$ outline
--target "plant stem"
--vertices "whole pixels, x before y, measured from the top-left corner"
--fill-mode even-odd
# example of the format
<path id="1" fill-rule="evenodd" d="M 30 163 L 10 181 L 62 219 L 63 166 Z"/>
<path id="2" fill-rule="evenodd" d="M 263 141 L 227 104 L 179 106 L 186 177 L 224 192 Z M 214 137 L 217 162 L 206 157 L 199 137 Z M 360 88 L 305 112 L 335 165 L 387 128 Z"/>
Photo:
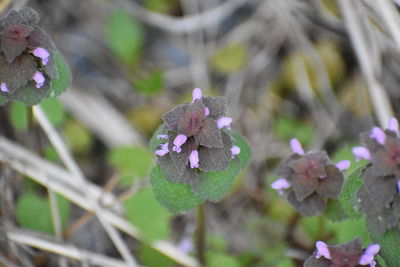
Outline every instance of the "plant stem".
<path id="1" fill-rule="evenodd" d="M 205 206 L 203 202 L 202 204 L 198 205 L 197 210 L 197 227 L 195 235 L 196 235 L 196 248 L 197 256 L 198 260 L 202 266 L 205 266 L 205 253 L 206 247 L 205 249 L 206 243 L 206 238 L 205 219 L 206 221 L 205 214 Z"/>

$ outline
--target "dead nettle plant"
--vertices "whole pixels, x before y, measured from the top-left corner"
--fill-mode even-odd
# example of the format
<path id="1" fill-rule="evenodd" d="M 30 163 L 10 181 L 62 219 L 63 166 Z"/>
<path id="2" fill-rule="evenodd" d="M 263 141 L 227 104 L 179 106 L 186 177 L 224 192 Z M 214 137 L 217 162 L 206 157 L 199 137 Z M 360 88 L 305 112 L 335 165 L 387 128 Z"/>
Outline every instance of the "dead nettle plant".
<path id="1" fill-rule="evenodd" d="M 371 238 L 376 244 L 372 245 L 365 250 L 361 250 L 361 244 L 357 238 L 349 243 L 335 247 L 330 247 L 321 241 L 317 242 L 317 252 L 307 261 L 305 266 L 380 266 L 373 258 L 378 252 L 389 266 L 400 266 L 400 256 L 397 251 L 400 245 L 400 142 L 398 119 L 390 118 L 388 128 L 384 130 L 378 127 L 373 127 L 370 131 L 359 134 L 363 146 L 357 146 L 352 149 L 356 161 L 365 160 L 363 164 L 345 177 L 343 172 L 350 167 L 350 161 L 346 160 L 333 163 L 325 152 L 304 151 L 298 140 L 292 139 L 290 143 L 293 153 L 279 165 L 277 172 L 280 178 L 273 182 L 271 186 L 280 194 L 285 196 L 290 204 L 300 213 L 304 216 L 322 215 L 331 220 L 338 221 L 347 219 L 354 220 L 365 218 L 367 228 Z"/>
<path id="2" fill-rule="evenodd" d="M 232 185 L 242 169 L 246 167 L 251 156 L 251 152 L 248 142 L 238 133 L 231 129 L 232 118 L 226 116 L 227 97 L 218 97 L 202 96 L 202 89 L 196 88 L 193 92 L 192 102 L 179 105 L 163 115 L 163 123 L 151 139 L 150 146 L 157 156 L 157 164 L 151 172 L 151 181 L 153 190 L 160 203 L 173 213 L 184 213 L 198 206 L 198 216 L 197 245 L 200 262 L 204 262 L 204 219 L 205 213 L 203 203 L 207 200 L 214 202 L 220 201 L 229 191 Z"/>
<path id="3" fill-rule="evenodd" d="M 0 104 L 4 104 L 10 101 L 18 101 L 23 103 L 28 106 L 36 105 L 44 98 L 53 97 L 57 96 L 68 88 L 71 81 L 70 69 L 55 47 L 51 39 L 39 26 L 40 17 L 36 11 L 28 7 L 25 7 L 19 11 L 12 10 L 5 17 L 0 19 Z"/>

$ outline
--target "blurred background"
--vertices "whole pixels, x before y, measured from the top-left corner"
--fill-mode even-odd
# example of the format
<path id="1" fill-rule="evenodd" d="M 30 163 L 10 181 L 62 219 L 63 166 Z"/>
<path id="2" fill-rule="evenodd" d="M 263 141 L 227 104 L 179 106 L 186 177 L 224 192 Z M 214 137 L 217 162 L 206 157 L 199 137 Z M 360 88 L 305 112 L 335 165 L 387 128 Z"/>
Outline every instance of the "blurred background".
<path id="1" fill-rule="evenodd" d="M 228 115 L 234 118 L 233 126 L 248 139 L 253 150 L 251 163 L 236 182 L 228 196 L 219 203 L 207 203 L 207 266 L 277 266 L 282 267 L 299 266 L 314 250 L 315 241 L 322 240 L 330 244 L 348 242 L 359 235 L 365 245 L 370 243 L 363 219 L 356 221 L 334 222 L 323 217 L 304 218 L 295 212 L 269 185 L 275 180 L 274 171 L 278 163 L 290 153 L 288 142 L 294 137 L 300 140 L 306 150 L 327 150 L 333 161 L 352 158 L 351 147 L 359 143 L 358 134 L 375 125 L 386 126 L 387 119 L 399 113 L 400 30 L 398 6 L 391 0 L 168 0 L 30 0 L 0 0 L 1 15 L 28 4 L 41 14 L 41 27 L 47 31 L 69 64 L 73 75 L 73 86 L 58 99 L 48 99 L 40 104 L 67 143 L 86 178 L 104 190 L 113 192 L 123 204 L 121 214 L 137 227 L 146 242 L 125 236 L 121 237 L 140 265 L 153 267 L 181 265 L 156 250 L 152 240 L 167 240 L 179 250 L 189 254 L 194 252 L 192 237 L 196 226 L 194 212 L 174 216 L 159 205 L 149 187 L 148 175 L 156 159 L 147 148 L 148 141 L 161 122 L 161 115 L 177 104 L 190 100 L 193 88 L 202 87 L 204 94 L 229 97 Z M 54 235 L 49 201 L 46 189 L 3 164 L 0 179 L 0 226 L 29 229 L 47 238 Z M 58 203 L 64 241 L 78 250 L 93 252 L 97 256 L 122 258 L 97 219 L 64 197 L 58 197 Z M 29 112 L 22 104 L 14 103 L 0 107 L 1 135 L 35 152 L 48 161 L 61 164 L 59 157 L 37 124 L 33 126 L 37 130 L 28 129 Z M 91 266 L 94 262 L 60 257 L 50 249 L 35 249 L 6 238 L 7 234 L 0 233 L 0 266 Z"/>

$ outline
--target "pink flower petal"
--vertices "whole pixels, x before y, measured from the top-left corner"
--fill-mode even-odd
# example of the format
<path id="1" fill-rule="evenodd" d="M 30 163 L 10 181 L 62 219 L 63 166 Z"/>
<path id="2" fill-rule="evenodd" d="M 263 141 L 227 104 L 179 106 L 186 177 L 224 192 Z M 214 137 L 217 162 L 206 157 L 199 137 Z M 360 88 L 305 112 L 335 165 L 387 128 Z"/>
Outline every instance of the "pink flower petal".
<path id="1" fill-rule="evenodd" d="M 327 259 L 331 259 L 331 256 L 328 248 L 326 244 L 322 241 L 317 241 L 316 243 L 317 253 L 316 258 L 320 258 L 322 256 L 326 258 Z"/>
<path id="2" fill-rule="evenodd" d="M 347 170 L 350 167 L 351 163 L 349 160 L 343 160 L 338 162 L 334 165 L 341 171 Z"/>
<path id="3" fill-rule="evenodd" d="M 302 147 L 300 142 L 297 139 L 293 138 L 290 142 L 290 146 L 293 152 L 298 154 L 303 155 L 304 153 L 304 151 Z"/>
<path id="4" fill-rule="evenodd" d="M 196 100 L 201 99 L 202 95 L 202 90 L 199 88 L 195 88 L 192 93 L 192 100 L 193 98 L 192 102 L 194 102 Z"/>
<path id="5" fill-rule="evenodd" d="M 360 146 L 358 147 L 354 147 L 352 150 L 353 153 L 357 162 L 361 159 L 365 159 L 366 160 L 371 161 L 371 155 L 368 149 L 364 147 Z"/>
<path id="6" fill-rule="evenodd" d="M 197 150 L 193 150 L 190 154 L 189 157 L 190 167 L 193 168 L 198 168 L 199 166 L 199 159 L 198 152 Z"/>
<path id="7" fill-rule="evenodd" d="M 219 129 L 226 127 L 228 127 L 229 128 L 232 121 L 233 121 L 232 118 L 228 117 L 222 117 L 218 119 L 217 124 L 217 125 Z"/>
<path id="8" fill-rule="evenodd" d="M 390 118 L 389 121 L 388 125 L 388 129 L 394 132 L 399 136 L 399 124 L 397 119 L 393 117 L 394 118 Z"/>
<path id="9" fill-rule="evenodd" d="M 370 136 L 371 138 L 376 140 L 379 144 L 384 145 L 386 137 L 386 135 L 384 131 L 381 128 L 377 127 L 373 127 L 371 131 Z"/>
<path id="10" fill-rule="evenodd" d="M 1 82 L 0 86 L 0 90 L 3 92 L 9 92 L 9 88 L 8 88 L 6 83 L 5 82 Z"/>

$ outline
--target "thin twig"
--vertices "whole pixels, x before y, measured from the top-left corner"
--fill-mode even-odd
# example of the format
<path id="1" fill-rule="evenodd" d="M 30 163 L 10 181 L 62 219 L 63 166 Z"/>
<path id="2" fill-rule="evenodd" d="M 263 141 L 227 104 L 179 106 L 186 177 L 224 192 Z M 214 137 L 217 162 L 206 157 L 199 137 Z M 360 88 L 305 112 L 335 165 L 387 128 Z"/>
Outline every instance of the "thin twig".
<path id="1" fill-rule="evenodd" d="M 368 49 L 368 43 L 366 38 L 363 33 L 356 11 L 358 10 L 354 5 L 354 1 L 346 0 L 339 0 L 339 4 L 345 23 L 346 28 L 349 33 L 354 49 L 362 71 L 367 82 L 371 101 L 372 101 L 378 119 L 381 126 L 386 125 L 387 121 L 393 114 L 390 102 L 382 86 L 377 80 L 375 76 L 374 67 L 376 63 L 372 61 L 369 55 L 373 52 Z"/>
<path id="2" fill-rule="evenodd" d="M 62 242 L 50 241 L 52 237 L 47 235 L 28 232 L 28 231 L 17 229 L 10 229 L 6 231 L 8 239 L 18 243 L 27 245 L 57 254 L 74 259 L 82 261 L 89 261 L 91 264 L 100 266 L 109 267 L 126 267 L 129 266 L 122 261 L 115 259 L 99 254 L 84 250 L 68 244 L 60 243 Z"/>
<path id="3" fill-rule="evenodd" d="M 46 160 L 39 157 L 21 146 L 10 141 L 5 138 L 0 136 L 0 161 L 5 163 L 15 170 L 26 176 L 31 178 L 40 184 L 46 186 L 47 177 L 49 177 L 47 186 L 89 212 L 94 212 L 93 207 L 89 204 L 84 196 L 82 189 L 73 176 L 62 168 Z M 199 266 L 198 262 L 192 257 L 184 253 L 170 243 L 163 241 L 148 243 L 143 239 L 139 231 L 128 221 L 109 208 L 105 208 L 100 205 L 101 212 L 108 222 L 127 234 L 154 248 L 156 250 L 184 266 L 191 267 L 195 267 Z M 92 199 L 99 199 L 103 192 L 99 187 L 87 181 L 86 194 L 90 194 Z M 104 206 L 117 208 L 117 211 L 119 206 L 115 201 L 116 197 L 110 193 L 104 195 L 102 201 Z"/>
<path id="4" fill-rule="evenodd" d="M 198 205 L 197 210 L 197 220 L 196 239 L 196 247 L 197 257 L 200 263 L 204 266 L 206 263 L 205 252 L 206 254 L 206 239 L 205 241 L 206 236 L 205 217 L 205 207 L 204 203 Z"/>
<path id="5" fill-rule="evenodd" d="M 183 34 L 200 30 L 209 29 L 218 25 L 224 20 L 230 16 L 241 7 L 250 2 L 259 1 L 261 0 L 233 0 L 227 1 L 219 6 L 212 9 L 208 10 L 201 14 L 192 15 L 181 18 L 175 18 L 171 16 L 149 11 L 133 1 L 120 0 L 117 2 L 121 5 L 135 17 L 150 25 L 174 34 Z"/>
<path id="6" fill-rule="evenodd" d="M 39 106 L 34 106 L 33 110 L 35 117 L 46 134 L 62 160 L 69 170 L 78 181 L 83 188 L 87 188 L 86 187 L 87 182 L 83 174 L 78 165 L 74 160 L 67 147 L 63 141 L 61 137 L 52 125 L 48 119 L 46 115 Z M 108 221 L 104 218 L 102 213 L 96 200 L 94 199 L 84 190 L 84 195 L 87 200 L 92 207 L 95 212 L 97 217 L 101 223 L 116 247 L 129 266 L 133 267 L 138 266 L 135 259 L 128 248 L 126 244 L 121 237 L 114 227 L 110 225 Z"/>

